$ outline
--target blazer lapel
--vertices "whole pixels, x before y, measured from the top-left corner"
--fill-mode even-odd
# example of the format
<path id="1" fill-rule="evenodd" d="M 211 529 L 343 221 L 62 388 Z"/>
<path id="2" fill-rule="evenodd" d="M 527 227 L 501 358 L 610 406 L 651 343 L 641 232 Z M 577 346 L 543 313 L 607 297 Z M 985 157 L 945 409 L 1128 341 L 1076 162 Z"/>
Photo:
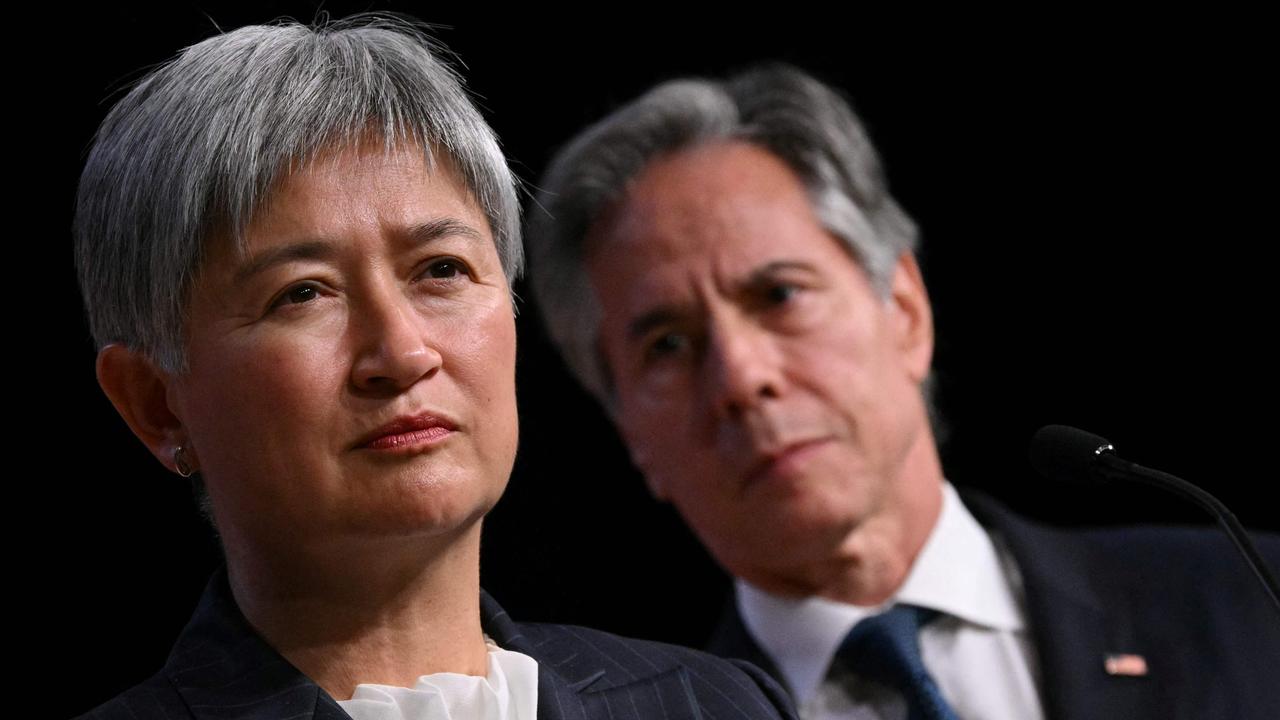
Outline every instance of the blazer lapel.
<path id="1" fill-rule="evenodd" d="M 775 663 L 760 647 L 744 625 L 737 604 L 737 595 L 736 590 L 730 593 L 725 609 L 710 641 L 704 650 L 720 657 L 744 660 L 763 670 L 794 696 L 794 691 L 789 688 L 788 682 Z"/>
<path id="2" fill-rule="evenodd" d="M 213 577 L 196 612 L 177 642 L 164 670 L 197 720 L 351 720 L 334 699 L 277 653 L 248 624 L 233 601 L 224 570 Z M 529 655 L 538 662 L 538 720 L 589 720 L 608 716 L 612 720 L 693 720 L 702 717 L 684 666 L 636 670 L 608 657 L 607 648 L 596 648 L 588 642 L 566 642 L 574 629 L 533 625 L 526 629 L 514 623 L 493 599 L 482 592 L 481 607 L 483 629 L 502 647 Z"/>
<path id="3" fill-rule="evenodd" d="M 988 497 L 966 493 L 965 502 L 982 522 L 996 531 L 996 538 L 1010 550 L 1021 575 L 1030 630 L 1040 665 L 1039 675 L 1046 716 L 1057 720 L 1072 720 L 1105 717 L 1136 719 L 1179 717 L 1178 708 L 1169 706 L 1167 686 L 1178 681 L 1179 670 L 1164 663 L 1178 656 L 1162 639 L 1143 632 L 1139 610 L 1128 605 L 1122 579 L 1099 570 L 1107 565 L 1087 556 L 1084 546 L 1072 542 L 1065 534 L 1025 522 Z"/>
<path id="4" fill-rule="evenodd" d="M 331 697 L 276 652 L 249 626 L 232 599 L 224 570 L 212 578 L 192 619 L 184 630 L 166 664 L 165 671 L 195 718 L 203 720 L 351 720 Z"/>
<path id="5" fill-rule="evenodd" d="M 528 655 L 538 661 L 538 720 L 585 720 L 608 717 L 612 720 L 695 720 L 702 717 L 684 667 L 675 667 L 639 677 L 627 672 L 616 662 L 610 662 L 605 655 L 584 653 L 583 645 L 565 642 L 555 628 L 536 625 L 522 627 L 516 624 L 488 594 L 482 592 L 481 603 L 482 623 L 487 634 L 501 647 Z"/>

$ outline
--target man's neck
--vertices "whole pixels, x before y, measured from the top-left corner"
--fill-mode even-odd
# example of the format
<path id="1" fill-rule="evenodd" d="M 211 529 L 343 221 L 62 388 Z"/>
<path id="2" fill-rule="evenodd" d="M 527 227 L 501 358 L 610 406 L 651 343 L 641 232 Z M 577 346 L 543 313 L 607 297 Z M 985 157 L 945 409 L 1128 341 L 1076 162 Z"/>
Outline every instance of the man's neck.
<path id="1" fill-rule="evenodd" d="M 940 462 L 930 434 L 925 433 L 908 454 L 897 478 L 891 481 L 884 502 L 847 534 L 843 542 L 826 557 L 817 558 L 809 565 L 784 574 L 768 573 L 744 578 L 761 589 L 777 595 L 800 597 L 817 596 L 853 605 L 876 606 L 891 598 L 903 584 L 941 514 L 943 478 Z"/>

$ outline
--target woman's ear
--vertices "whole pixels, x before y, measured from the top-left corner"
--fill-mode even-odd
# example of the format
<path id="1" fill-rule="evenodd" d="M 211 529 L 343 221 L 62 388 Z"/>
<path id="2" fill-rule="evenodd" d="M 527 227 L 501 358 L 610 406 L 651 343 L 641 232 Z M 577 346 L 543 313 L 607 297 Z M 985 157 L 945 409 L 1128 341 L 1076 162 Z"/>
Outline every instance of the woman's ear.
<path id="1" fill-rule="evenodd" d="M 102 389 L 131 430 L 162 464 L 175 472 L 180 472 L 176 466 L 178 451 L 183 448 L 184 461 L 189 465 L 194 462 L 191 448 L 184 448 L 185 431 L 181 421 L 170 405 L 170 386 L 174 381 L 172 375 L 158 368 L 142 353 L 118 344 L 110 344 L 99 351 L 96 363 L 97 378 Z"/>

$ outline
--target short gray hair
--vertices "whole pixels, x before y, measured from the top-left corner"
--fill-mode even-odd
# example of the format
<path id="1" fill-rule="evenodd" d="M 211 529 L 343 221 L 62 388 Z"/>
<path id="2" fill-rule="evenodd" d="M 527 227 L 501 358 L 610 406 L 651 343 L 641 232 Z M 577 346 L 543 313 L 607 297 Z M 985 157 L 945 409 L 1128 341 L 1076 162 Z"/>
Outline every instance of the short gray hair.
<path id="1" fill-rule="evenodd" d="M 724 81 L 687 79 L 665 82 L 587 129 L 557 153 L 542 181 L 536 207 L 529 218 L 528 237 L 534 271 L 530 279 L 534 296 L 550 334 L 577 378 L 612 412 L 612 384 L 598 348 L 599 311 L 585 266 L 588 253 L 586 238 L 593 223 L 625 193 L 628 182 L 657 157 L 700 144 L 722 140 L 742 140 L 765 148 L 786 163 L 804 183 L 817 218 L 848 250 L 880 293 L 886 294 L 898 256 L 917 249 L 916 225 L 890 196 L 877 154 L 855 113 L 836 92 L 805 73 L 787 66 L 770 66 L 748 71 Z"/>
<path id="2" fill-rule="evenodd" d="M 486 216 L 509 284 L 519 276 L 523 266 L 517 187 L 496 139 L 439 49 L 416 23 L 390 16 L 366 15 L 312 27 L 292 22 L 240 28 L 193 45 L 147 75 L 113 107 L 100 126 L 80 180 L 74 226 L 76 265 L 92 334 L 98 347 L 117 342 L 143 352 L 167 372 L 186 369 L 184 333 L 188 295 L 211 237 L 228 238 L 242 248 L 246 228 L 282 179 L 327 149 L 380 139 L 388 151 L 410 144 L 421 145 L 430 165 L 439 151 L 449 158 Z"/>

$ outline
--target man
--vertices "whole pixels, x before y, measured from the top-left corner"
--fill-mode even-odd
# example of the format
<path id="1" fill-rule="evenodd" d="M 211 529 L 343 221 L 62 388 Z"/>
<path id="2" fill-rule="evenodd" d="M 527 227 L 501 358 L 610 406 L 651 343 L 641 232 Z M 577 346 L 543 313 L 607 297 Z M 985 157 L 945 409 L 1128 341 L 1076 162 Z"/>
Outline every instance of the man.
<path id="1" fill-rule="evenodd" d="M 808 718 L 1261 717 L 1280 705 L 1276 685 L 1263 677 L 1280 657 L 1276 615 L 1219 538 L 1206 533 L 1139 530 L 1068 532 L 1039 527 L 980 497 L 962 502 L 943 474 L 930 424 L 926 390 L 933 347 L 932 312 L 916 261 L 916 227 L 889 195 L 874 151 L 852 110 L 831 90 L 792 68 L 751 71 L 724 82 L 680 81 L 664 84 L 583 132 L 558 155 L 545 176 L 529 235 L 535 296 L 552 335 L 577 377 L 608 409 L 654 495 L 672 502 L 719 563 L 737 579 L 735 603 L 712 649 L 762 664 L 786 685 Z M 1269 537 L 1264 552 L 1280 558 L 1280 544 Z"/>

